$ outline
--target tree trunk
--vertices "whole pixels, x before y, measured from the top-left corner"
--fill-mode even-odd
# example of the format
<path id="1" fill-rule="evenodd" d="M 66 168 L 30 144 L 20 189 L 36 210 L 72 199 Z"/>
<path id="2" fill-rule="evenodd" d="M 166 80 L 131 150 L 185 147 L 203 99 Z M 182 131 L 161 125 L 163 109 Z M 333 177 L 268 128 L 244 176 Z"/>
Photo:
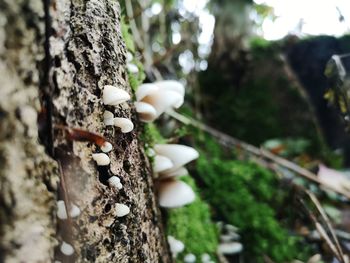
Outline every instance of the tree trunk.
<path id="1" fill-rule="evenodd" d="M 125 64 L 126 50 L 120 31 L 120 11 L 118 2 L 110 0 L 61 0 L 57 1 L 23 0 L 0 0 L 0 80 L 1 86 L 0 117 L 0 262 L 47 262 L 58 260 L 65 262 L 171 262 L 162 227 L 162 219 L 155 197 L 150 164 L 143 150 L 142 142 L 138 140 L 142 127 L 137 118 L 133 104 L 129 102 L 114 107 L 103 105 L 101 98 L 103 85 L 113 85 L 132 93 L 128 83 Z M 92 153 L 101 151 L 93 142 L 79 142 L 67 138 L 67 128 L 77 128 L 104 136 L 114 146 L 109 155 L 112 164 L 106 168 L 97 167 L 91 157 Z M 124 134 L 114 127 L 103 125 L 103 114 L 105 110 L 113 111 L 116 117 L 130 118 L 136 126 L 133 132 Z M 65 200 L 68 210 L 73 203 L 80 208 L 81 214 L 76 218 L 65 220 L 56 219 L 56 199 Z M 130 213 L 123 217 L 116 217 L 115 203 L 121 203 L 130 207 Z M 64 256 L 59 249 L 62 241 L 72 244 L 75 252 L 72 256 Z M 122 190 L 116 190 L 108 184 L 107 179 L 113 175 L 119 176 L 123 185 Z M 37 114 L 39 110 L 40 138 L 45 147 L 38 142 Z"/>

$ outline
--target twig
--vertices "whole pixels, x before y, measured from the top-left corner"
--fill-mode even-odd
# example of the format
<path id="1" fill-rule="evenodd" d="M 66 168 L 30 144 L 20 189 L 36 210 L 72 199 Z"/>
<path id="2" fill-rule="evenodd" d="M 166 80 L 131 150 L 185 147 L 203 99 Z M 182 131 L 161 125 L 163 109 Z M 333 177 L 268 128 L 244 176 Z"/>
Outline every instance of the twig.
<path id="1" fill-rule="evenodd" d="M 330 185 L 325 184 L 313 173 L 288 160 L 278 156 L 270 152 L 247 143 L 226 134 L 198 121 L 180 114 L 174 111 L 168 111 L 167 114 L 177 120 L 187 125 L 191 125 L 206 132 L 210 134 L 214 137 L 218 139 L 218 142 L 227 147 L 235 147 L 246 151 L 254 155 L 258 156 L 263 157 L 279 165 L 288 169 L 305 178 L 318 184 L 323 186 L 328 189 L 349 199 L 350 199 L 350 193 L 334 187 Z"/>
<path id="2" fill-rule="evenodd" d="M 341 262 L 345 262 L 344 255 L 338 239 L 333 228 L 331 223 L 326 213 L 322 207 L 322 206 L 314 194 L 307 190 L 305 191 L 312 201 L 325 222 L 329 230 L 336 245 L 337 250 L 339 254 L 343 261 Z"/>

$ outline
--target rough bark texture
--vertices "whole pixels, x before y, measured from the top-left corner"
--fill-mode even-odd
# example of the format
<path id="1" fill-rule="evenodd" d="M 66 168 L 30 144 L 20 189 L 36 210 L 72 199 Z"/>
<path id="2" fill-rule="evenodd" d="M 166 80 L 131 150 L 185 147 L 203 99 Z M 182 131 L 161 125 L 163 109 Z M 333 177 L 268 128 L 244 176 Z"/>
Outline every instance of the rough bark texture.
<path id="1" fill-rule="evenodd" d="M 20 1 L 0 0 L 0 23 L 6 26 L 0 30 L 0 73 L 1 93 L 0 114 L 1 121 L 0 150 L 0 229 L 1 259 L 10 262 L 48 262 L 56 259 L 65 262 L 171 262 L 163 231 L 161 217 L 154 193 L 150 164 L 138 139 L 141 130 L 132 102 L 124 103 L 116 107 L 104 106 L 101 99 L 103 85 L 115 85 L 131 93 L 125 69 L 126 51 L 120 30 L 120 11 L 118 2 L 110 0 L 59 0 L 51 2 L 47 14 L 51 22 L 49 44 L 44 50 L 45 30 L 44 8 L 41 0 L 26 0 Z M 68 140 L 62 126 L 81 129 L 102 135 L 113 144 L 113 150 L 110 154 L 111 166 L 98 168 L 90 155 L 101 150 L 92 142 L 80 142 Z M 124 134 L 114 127 L 104 127 L 102 114 L 106 110 L 114 112 L 115 116 L 131 118 L 135 125 L 134 132 Z M 74 202 L 82 211 L 79 217 L 63 221 L 55 219 L 55 197 L 68 201 L 68 207 Z M 38 143 L 36 118 L 39 107 L 38 95 L 45 97 L 46 129 L 41 137 L 47 144 L 47 151 L 53 153 L 54 161 L 44 152 L 44 148 Z M 57 245 L 63 241 L 72 244 L 76 251 L 73 256 L 64 256 Z M 116 217 L 115 203 L 122 203 L 130 206 L 130 213 L 124 217 Z M 108 186 L 107 180 L 112 175 L 118 176 L 124 186 L 120 191 Z M 61 178 L 59 188 L 55 187 L 57 178 Z M 46 62 L 44 66 L 40 71 L 39 62 Z M 53 124 L 50 128 L 50 119 Z"/>
<path id="2" fill-rule="evenodd" d="M 37 112 L 40 108 L 39 98 L 38 100 L 40 72 L 39 63 L 44 58 L 44 38 L 43 7 L 40 1 L 24 1 L 0 0 L 0 11 L 0 101 L 0 262 L 49 262 L 53 257 L 54 247 L 57 243 L 54 237 L 56 225 L 54 216 L 55 206 L 55 187 L 58 176 L 57 164 L 46 155 L 43 147 L 38 143 Z"/>

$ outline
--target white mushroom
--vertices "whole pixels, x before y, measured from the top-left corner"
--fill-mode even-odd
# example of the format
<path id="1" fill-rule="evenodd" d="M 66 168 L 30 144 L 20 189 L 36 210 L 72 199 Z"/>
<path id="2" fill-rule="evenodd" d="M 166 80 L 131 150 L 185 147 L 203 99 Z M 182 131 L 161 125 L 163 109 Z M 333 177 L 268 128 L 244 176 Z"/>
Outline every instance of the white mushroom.
<path id="1" fill-rule="evenodd" d="M 168 236 L 167 238 L 170 249 L 171 252 L 174 258 L 176 258 L 177 254 L 182 252 L 183 251 L 185 247 L 183 243 L 179 240 L 176 239 L 172 236 Z"/>
<path id="2" fill-rule="evenodd" d="M 130 99 L 130 95 L 125 91 L 122 89 L 109 85 L 105 85 L 103 91 L 103 103 L 106 105 L 117 105 L 122 103 Z"/>
<path id="3" fill-rule="evenodd" d="M 181 181 L 175 180 L 169 180 L 165 181 L 160 181 L 159 192 L 159 203 L 161 207 L 174 208 L 183 206 L 192 202 L 195 200 L 195 194 L 190 186 L 185 183 Z"/>
<path id="4" fill-rule="evenodd" d="M 114 116 L 112 112 L 106 110 L 104 113 L 103 118 L 104 116 L 104 124 L 107 126 L 113 125 L 113 120 Z"/>
<path id="5" fill-rule="evenodd" d="M 119 177 L 115 176 L 113 176 L 109 178 L 108 181 L 111 186 L 117 188 L 118 190 L 122 189 L 122 185 L 120 181 Z"/>
<path id="6" fill-rule="evenodd" d="M 164 112 L 172 108 L 178 108 L 183 103 L 184 97 L 184 88 L 174 83 L 174 81 L 164 81 L 160 82 L 143 84 L 139 86 L 136 92 L 136 96 L 137 102 L 147 103 L 139 105 L 137 111 L 144 114 L 148 113 L 149 114 L 148 118 L 142 117 L 141 116 L 141 120 L 152 121 L 158 117 Z M 154 117 L 154 110 L 147 105 L 151 105 L 156 111 L 156 115 Z"/>
<path id="7" fill-rule="evenodd" d="M 211 259 L 209 254 L 205 253 L 201 255 L 201 259 L 202 263 L 206 263 L 210 262 Z"/>
<path id="8" fill-rule="evenodd" d="M 93 155 L 92 153 L 92 157 L 99 166 L 105 166 L 110 164 L 110 159 L 107 154 L 103 153 L 94 153 Z"/>
<path id="9" fill-rule="evenodd" d="M 196 261 L 196 256 L 194 254 L 190 253 L 188 254 L 186 254 L 184 258 L 184 262 L 187 263 L 195 263 Z"/>
<path id="10" fill-rule="evenodd" d="M 73 204 L 72 203 L 71 208 L 69 214 L 71 218 L 78 217 L 80 215 L 81 211 L 79 207 Z"/>
<path id="11" fill-rule="evenodd" d="M 158 173 L 164 171 L 173 167 L 173 165 L 172 161 L 168 158 L 164 156 L 160 155 L 156 155 L 154 159 L 154 164 L 153 168 L 155 173 Z"/>
<path id="12" fill-rule="evenodd" d="M 127 133 L 132 131 L 134 127 L 134 125 L 130 119 L 126 118 L 114 118 L 114 126 L 116 126 L 120 128 L 122 133 Z"/>
<path id="13" fill-rule="evenodd" d="M 157 154 L 162 155 L 167 157 L 173 162 L 174 166 L 170 169 L 169 169 L 163 172 L 165 173 L 172 173 L 174 172 L 184 165 L 199 157 L 199 153 L 193 148 L 188 146 L 176 144 L 157 144 L 154 148 Z"/>
<path id="14" fill-rule="evenodd" d="M 135 102 L 135 107 L 141 121 L 146 122 L 151 122 L 156 119 L 157 113 L 156 109 L 151 105 L 147 103 L 143 102 Z"/>
<path id="15" fill-rule="evenodd" d="M 110 152 L 113 148 L 112 144 L 108 142 L 106 142 L 100 147 L 103 152 L 106 153 Z"/>
<path id="16" fill-rule="evenodd" d="M 131 73 L 135 74 L 139 72 L 139 71 L 138 67 L 134 64 L 132 63 L 128 63 L 127 66 L 128 71 Z"/>
<path id="17" fill-rule="evenodd" d="M 158 81 L 154 83 L 157 86 L 162 89 L 165 89 L 174 91 L 181 95 L 182 100 L 180 100 L 175 104 L 174 105 L 175 108 L 179 108 L 183 103 L 184 101 L 185 89 L 183 85 L 183 84 L 178 81 L 172 80 L 164 80 L 162 81 Z"/>
<path id="18" fill-rule="evenodd" d="M 72 247 L 73 246 L 63 241 L 60 247 L 61 252 L 65 255 L 68 256 L 70 256 L 74 254 L 74 248 Z"/>
<path id="19" fill-rule="evenodd" d="M 133 59 L 133 57 L 132 53 L 128 52 L 127 53 L 127 62 L 131 62 Z"/>
<path id="20" fill-rule="evenodd" d="M 160 176 L 160 178 L 178 177 L 184 176 L 189 174 L 188 170 L 184 167 L 180 167 L 174 170 L 169 171 L 171 172 L 166 171 L 168 172 L 163 172 Z"/>
<path id="21" fill-rule="evenodd" d="M 123 204 L 119 203 L 118 202 L 115 206 L 116 212 L 116 216 L 118 217 L 122 217 L 128 215 L 130 211 L 129 207 Z"/>

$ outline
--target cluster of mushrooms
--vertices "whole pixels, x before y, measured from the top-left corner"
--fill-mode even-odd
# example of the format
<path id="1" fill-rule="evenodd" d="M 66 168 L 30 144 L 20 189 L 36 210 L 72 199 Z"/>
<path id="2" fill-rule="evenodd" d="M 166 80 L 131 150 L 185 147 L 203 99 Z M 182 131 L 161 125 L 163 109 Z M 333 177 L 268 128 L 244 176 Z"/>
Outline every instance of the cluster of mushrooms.
<path id="1" fill-rule="evenodd" d="M 195 149 L 187 146 L 176 144 L 157 144 L 154 148 L 154 163 L 153 168 L 155 177 L 159 180 L 158 186 L 159 198 L 159 202 L 160 206 L 169 208 L 182 206 L 191 202 L 195 199 L 195 194 L 190 186 L 176 178 L 180 176 L 189 174 L 184 165 L 200 156 Z M 152 122 L 167 110 L 180 107 L 184 103 L 185 88 L 180 82 L 172 80 L 165 80 L 147 84 L 140 85 L 136 93 L 136 98 L 135 107 L 141 121 L 146 122 Z M 104 105 L 116 106 L 125 102 L 131 99 L 130 95 L 124 90 L 111 85 L 104 85 L 102 93 L 102 100 Z M 130 119 L 115 116 L 111 111 L 105 110 L 103 117 L 104 124 L 107 126 L 113 125 L 119 128 L 122 133 L 126 133 L 130 132 L 134 129 L 134 125 Z M 110 160 L 108 153 L 112 151 L 113 147 L 111 143 L 105 142 L 100 148 L 101 152 L 92 153 L 92 158 L 98 166 L 106 166 L 110 165 Z M 80 209 L 72 203 L 69 207 L 70 211 L 66 212 L 68 207 L 62 199 L 57 202 L 58 210 L 57 215 L 59 219 L 64 220 L 76 217 L 80 216 Z M 116 216 L 121 217 L 126 216 L 130 211 L 129 207 L 123 204 L 119 203 L 115 205 Z M 63 241 L 60 247 L 61 252 L 68 257 L 74 253 L 74 248 L 70 244 Z M 111 176 L 108 180 L 109 185 L 119 190 L 123 187 L 119 177 L 115 176 Z M 136 66 L 130 63 L 130 59 L 128 55 L 128 70 L 132 73 L 137 73 Z"/>

